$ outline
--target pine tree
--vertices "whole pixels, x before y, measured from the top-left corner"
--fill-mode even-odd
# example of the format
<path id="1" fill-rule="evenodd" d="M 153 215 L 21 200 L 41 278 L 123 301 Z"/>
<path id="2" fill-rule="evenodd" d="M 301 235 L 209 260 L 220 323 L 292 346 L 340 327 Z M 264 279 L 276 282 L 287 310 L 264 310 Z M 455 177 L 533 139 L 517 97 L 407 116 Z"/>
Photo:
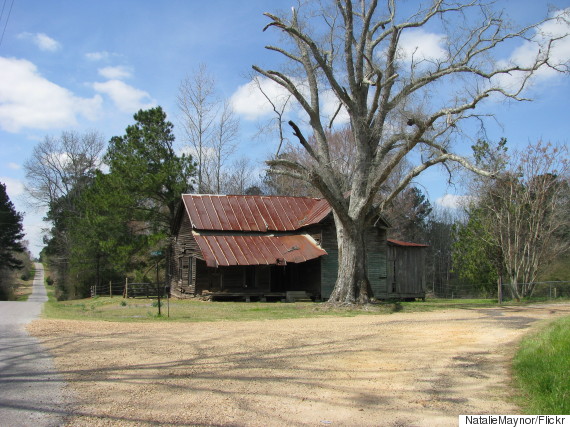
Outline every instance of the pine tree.
<path id="1" fill-rule="evenodd" d="M 20 253 L 24 251 L 24 247 L 21 242 L 24 236 L 22 221 L 22 215 L 16 211 L 12 202 L 11 202 L 7 193 L 5 184 L 0 183 L 0 269 L 21 269 L 23 266 L 22 262 L 14 257 L 14 253 Z"/>

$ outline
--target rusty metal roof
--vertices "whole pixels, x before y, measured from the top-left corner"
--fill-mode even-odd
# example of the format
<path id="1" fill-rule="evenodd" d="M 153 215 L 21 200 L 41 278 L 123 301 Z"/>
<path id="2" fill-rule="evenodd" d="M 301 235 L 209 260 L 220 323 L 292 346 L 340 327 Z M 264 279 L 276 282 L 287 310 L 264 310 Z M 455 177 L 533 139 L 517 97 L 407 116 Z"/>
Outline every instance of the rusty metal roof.
<path id="1" fill-rule="evenodd" d="M 331 211 L 331 207 L 326 199 L 319 199 L 307 213 L 305 217 L 300 220 L 300 226 L 304 226 L 318 223 L 324 219 Z"/>
<path id="2" fill-rule="evenodd" d="M 284 235 L 218 234 L 204 234 L 194 231 L 193 235 L 199 246 L 208 267 L 240 265 L 284 265 L 288 263 L 299 263 L 328 254 L 308 235 L 303 234 L 291 235 Z"/>
<path id="3" fill-rule="evenodd" d="M 429 247 L 429 245 L 415 243 L 399 241 L 400 240 L 388 239 L 387 238 L 387 242 L 390 244 L 397 245 L 395 246 L 410 247 Z"/>
<path id="4" fill-rule="evenodd" d="M 318 223 L 331 211 L 330 205 L 323 199 L 314 198 L 275 196 L 206 195 L 184 194 L 182 198 L 193 228 L 198 230 L 260 232 L 285 231 L 293 231 L 305 226 Z"/>

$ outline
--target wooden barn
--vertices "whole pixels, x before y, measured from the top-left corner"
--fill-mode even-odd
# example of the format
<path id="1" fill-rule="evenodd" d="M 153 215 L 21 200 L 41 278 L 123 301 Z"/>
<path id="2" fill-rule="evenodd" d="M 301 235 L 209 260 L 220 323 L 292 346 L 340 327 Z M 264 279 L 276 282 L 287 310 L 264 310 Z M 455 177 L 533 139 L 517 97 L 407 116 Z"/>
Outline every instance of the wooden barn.
<path id="1" fill-rule="evenodd" d="M 173 232 L 169 274 L 171 294 L 176 297 L 208 296 L 213 299 L 234 298 L 263 300 L 308 297 L 317 301 L 330 297 L 337 277 L 338 257 L 336 233 L 330 205 L 323 199 L 299 197 L 184 194 Z M 367 234 L 369 279 L 376 298 L 398 298 L 404 288 L 400 285 L 393 286 L 391 272 L 388 266 L 389 252 L 387 241 L 387 222 L 380 218 Z M 407 283 L 402 297 L 412 297 Z M 424 297 L 423 284 L 414 297 Z M 398 260 L 404 259 L 398 254 Z"/>
<path id="2" fill-rule="evenodd" d="M 395 298 L 399 299 L 420 298 L 425 298 L 425 249 L 429 246 L 420 244 L 387 239 L 387 256 L 388 268 L 386 293 L 377 294 L 377 298 Z"/>

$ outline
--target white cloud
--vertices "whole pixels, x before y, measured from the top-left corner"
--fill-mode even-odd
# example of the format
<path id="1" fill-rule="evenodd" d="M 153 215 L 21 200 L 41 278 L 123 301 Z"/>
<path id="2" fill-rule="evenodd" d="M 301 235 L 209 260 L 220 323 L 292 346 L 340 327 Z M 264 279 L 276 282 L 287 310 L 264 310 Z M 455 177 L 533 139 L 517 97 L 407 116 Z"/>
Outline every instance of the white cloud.
<path id="1" fill-rule="evenodd" d="M 132 71 L 126 67 L 122 66 L 110 66 L 108 67 L 100 68 L 98 71 L 99 74 L 104 77 L 111 80 L 116 79 L 123 79 L 128 78 L 132 76 Z"/>
<path id="2" fill-rule="evenodd" d="M 12 203 L 16 197 L 24 193 L 24 184 L 19 180 L 7 177 L 0 177 L 0 182 L 6 185 L 6 191 Z"/>
<path id="3" fill-rule="evenodd" d="M 473 200 L 472 196 L 459 195 L 449 194 L 445 194 L 445 195 L 436 199 L 436 204 L 443 207 L 447 208 L 456 209 L 461 208 L 466 206 Z"/>
<path id="4" fill-rule="evenodd" d="M 321 111 L 326 118 L 327 124 L 333 116 L 336 112 L 339 106 L 339 100 L 335 94 L 333 90 L 327 90 L 322 93 L 320 97 L 321 103 Z M 335 125 L 344 124 L 348 123 L 350 121 L 350 117 L 347 111 L 343 105 L 340 110 L 336 116 L 334 122 Z"/>
<path id="5" fill-rule="evenodd" d="M 101 109 L 102 99 L 99 95 L 89 98 L 78 97 L 68 90 L 44 78 L 38 71 L 36 66 L 29 61 L 21 59 L 0 57 L 0 128 L 10 132 L 17 132 L 22 128 L 47 129 L 76 125 L 78 116 L 82 116 L 91 120 L 97 117 Z"/>
<path id="6" fill-rule="evenodd" d="M 18 37 L 22 39 L 31 40 L 40 50 L 45 51 L 53 52 L 58 50 L 62 47 L 60 43 L 54 39 L 43 33 L 31 33 L 25 32 L 18 35 Z"/>
<path id="7" fill-rule="evenodd" d="M 236 113 L 244 116 L 249 120 L 255 120 L 261 117 L 269 115 L 273 113 L 273 108 L 261 91 L 256 83 L 253 80 L 243 85 L 239 86 L 230 99 L 230 101 Z M 262 90 L 275 104 L 280 110 L 288 98 L 289 94 L 284 88 L 268 78 L 262 77 L 258 79 Z M 288 111 L 291 107 L 293 99 L 290 99 L 286 109 Z"/>
<path id="8" fill-rule="evenodd" d="M 149 93 L 133 87 L 119 80 L 114 79 L 103 83 L 99 82 L 93 83 L 93 87 L 97 92 L 107 94 L 119 109 L 124 112 L 131 113 L 135 112 L 140 109 L 147 109 L 156 105 L 155 101 L 151 99 Z"/>
<path id="9" fill-rule="evenodd" d="M 18 164 L 13 162 L 9 162 L 11 163 L 8 163 L 8 167 L 13 170 L 17 170 L 21 169 L 21 165 Z"/>
<path id="10" fill-rule="evenodd" d="M 551 47 L 549 62 L 553 67 L 562 66 L 570 61 L 570 37 L 565 35 L 570 34 L 570 25 L 568 21 L 570 17 L 570 8 L 554 12 L 552 17 L 556 19 L 544 23 L 537 28 L 534 35 L 531 40 L 525 41 L 512 52 L 508 59 L 497 62 L 497 68 L 512 66 L 517 65 L 523 67 L 528 67 L 532 65 L 539 54 L 545 50 L 550 39 L 561 38 L 558 40 L 554 41 Z M 516 90 L 520 87 L 528 73 L 526 72 L 513 72 L 509 74 L 503 74 L 495 76 L 492 80 L 491 85 L 500 87 L 512 92 Z M 531 85 L 537 82 L 544 81 L 560 75 L 557 71 L 543 64 L 534 74 L 532 81 L 526 83 Z"/>
<path id="11" fill-rule="evenodd" d="M 101 51 L 99 52 L 90 52 L 85 54 L 85 56 L 88 60 L 93 61 L 99 61 L 110 58 L 110 53 L 106 51 Z"/>
<path id="12" fill-rule="evenodd" d="M 400 54 L 403 60 L 407 62 L 415 61 L 430 60 L 430 61 L 443 60 L 447 57 L 447 52 L 442 46 L 446 39 L 446 35 L 430 33 L 422 29 L 411 29 L 402 33 L 399 44 Z"/>

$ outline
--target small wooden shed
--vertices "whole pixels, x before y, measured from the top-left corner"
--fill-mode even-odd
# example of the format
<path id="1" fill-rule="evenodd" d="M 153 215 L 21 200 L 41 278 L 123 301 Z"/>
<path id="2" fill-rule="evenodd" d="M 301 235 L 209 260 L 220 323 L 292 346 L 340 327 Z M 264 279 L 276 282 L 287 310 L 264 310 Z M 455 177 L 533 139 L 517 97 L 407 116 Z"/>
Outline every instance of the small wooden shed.
<path id="1" fill-rule="evenodd" d="M 208 296 L 212 298 L 277 299 L 286 298 L 289 294 L 304 295 L 317 300 L 328 298 L 333 291 L 338 269 L 338 253 L 336 232 L 330 206 L 326 200 L 316 198 L 272 196 L 210 195 L 184 194 L 173 232 L 170 262 L 170 286 L 172 295 L 179 297 Z M 368 273 L 374 295 L 380 298 L 393 294 L 389 285 L 387 233 L 388 224 L 380 217 L 367 233 Z"/>
<path id="2" fill-rule="evenodd" d="M 391 239 L 387 239 L 387 253 L 388 273 L 386 294 L 377 296 L 380 298 L 388 298 L 403 299 L 420 298 L 425 299 L 425 250 L 428 246 L 423 244 L 413 243 Z"/>

